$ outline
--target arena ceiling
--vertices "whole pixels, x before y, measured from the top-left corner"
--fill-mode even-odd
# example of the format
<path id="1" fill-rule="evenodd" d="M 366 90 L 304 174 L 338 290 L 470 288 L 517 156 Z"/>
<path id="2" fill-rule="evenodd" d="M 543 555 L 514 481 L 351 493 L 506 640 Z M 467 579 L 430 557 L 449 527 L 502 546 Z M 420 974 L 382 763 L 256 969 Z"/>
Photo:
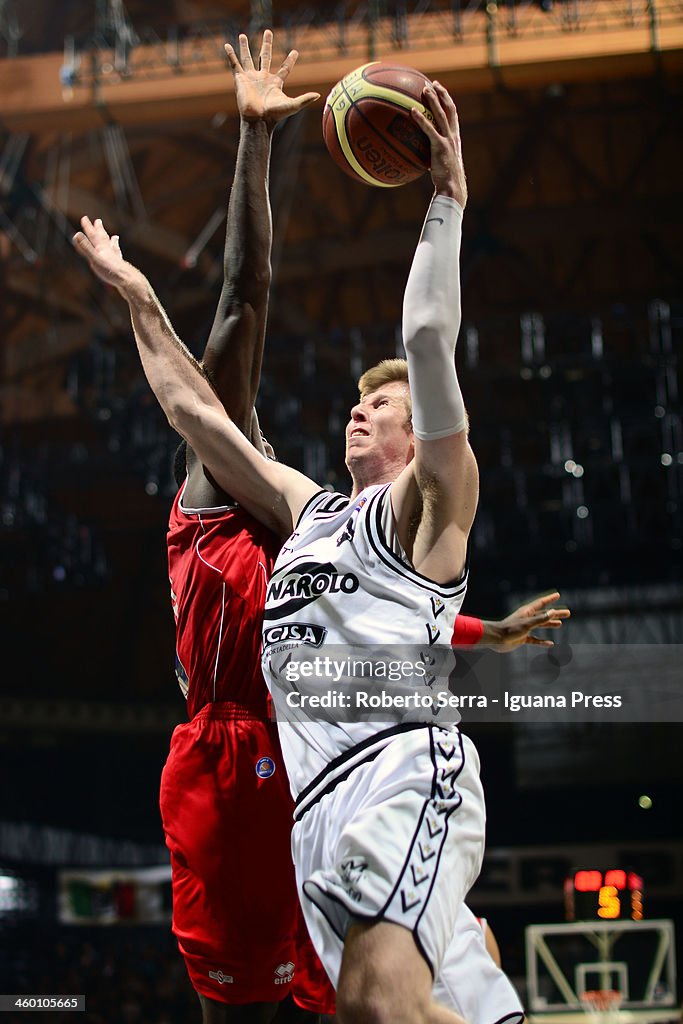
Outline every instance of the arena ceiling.
<path id="1" fill-rule="evenodd" d="M 313 387 L 324 406 L 328 389 L 350 378 L 357 337 L 366 338 L 363 359 L 385 354 L 399 320 L 403 284 L 431 188 L 428 176 L 397 190 L 374 189 L 352 181 L 331 161 L 321 138 L 323 98 L 340 75 L 372 58 L 392 57 L 446 83 L 458 103 L 470 193 L 463 250 L 463 309 L 466 323 L 492 323 L 487 360 L 510 362 L 520 345 L 504 326 L 536 310 L 589 316 L 625 303 L 681 296 L 683 8 L 678 0 L 558 0 L 547 10 L 533 0 L 514 3 L 326 4 L 314 5 L 145 0 L 0 4 L 4 56 L 0 61 L 0 281 L 2 289 L 0 400 L 4 575 L 0 593 L 17 629 L 39 614 L 57 678 L 72 673 L 73 623 L 83 622 L 83 641 L 100 645 L 91 655 L 117 685 L 117 643 L 124 636 L 138 691 L 157 694 L 161 650 L 171 649 L 170 618 L 163 580 L 165 501 L 153 501 L 167 449 L 138 365 L 125 306 L 115 293 L 96 282 L 72 250 L 70 239 L 82 214 L 99 217 L 120 236 L 124 253 L 147 273 L 181 337 L 199 353 L 211 322 L 220 283 L 224 212 L 232 179 L 238 130 L 231 79 L 220 45 L 246 27 L 257 41 L 261 25 L 274 24 L 276 53 L 297 45 L 300 57 L 290 91 L 318 90 L 322 101 L 275 133 L 271 185 L 275 234 L 266 372 L 271 390 L 290 385 L 308 345 L 318 359 L 315 380 L 298 380 L 299 391 Z M 104 535 L 115 584 L 93 602 L 87 580 L 105 578 L 94 537 Z M 58 601 L 41 575 L 73 571 L 85 588 Z M 36 646 L 32 676 L 43 693 L 49 689 Z M 482 404 L 493 386 L 483 366 L 478 386 Z M 91 628 L 94 619 L 110 618 L 105 636 Z M 322 407 L 304 425 L 315 434 Z M 278 428 L 285 434 L 291 425 L 285 408 Z"/>
<path id="2" fill-rule="evenodd" d="M 396 12 L 371 19 L 372 5 L 343 5 L 313 12 L 291 3 L 275 5 L 276 49 L 296 44 L 302 53 L 290 89 L 317 89 L 323 99 L 275 135 L 272 171 L 275 244 L 270 330 L 302 336 L 398 321 L 402 285 L 430 187 L 428 176 L 400 190 L 371 189 L 347 178 L 331 161 L 322 141 L 320 122 L 325 94 L 340 75 L 369 58 L 391 56 L 445 82 L 458 101 L 470 191 L 464 262 L 465 311 L 471 317 L 550 302 L 560 307 L 591 306 L 620 294 L 649 296 L 680 283 L 680 89 L 683 64 L 683 13 L 675 3 L 661 3 L 657 37 L 643 10 L 629 22 L 622 11 L 640 4 L 556 3 L 553 13 L 532 2 L 499 8 L 494 24 L 480 4 L 421 5 L 422 11 L 402 20 Z M 64 368 L 77 350 L 90 345 L 94 333 L 114 349 L 131 343 L 121 300 L 95 284 L 70 249 L 69 239 L 81 215 L 99 216 L 120 236 L 126 254 L 149 274 L 182 337 L 197 345 L 215 303 L 222 244 L 221 216 L 229 193 L 238 132 L 231 78 L 219 52 L 222 35 L 262 23 L 265 5 L 191 2 L 63 3 L 41 1 L 16 7 L 21 30 L 17 55 L 0 61 L 3 195 L 0 253 L 4 297 L 0 416 L 5 423 L 76 415 Z M 124 71 L 117 70 L 122 40 L 133 39 Z M 175 68 L 168 68 L 169 37 L 177 41 Z M 572 31 L 569 8 L 584 11 Z"/>

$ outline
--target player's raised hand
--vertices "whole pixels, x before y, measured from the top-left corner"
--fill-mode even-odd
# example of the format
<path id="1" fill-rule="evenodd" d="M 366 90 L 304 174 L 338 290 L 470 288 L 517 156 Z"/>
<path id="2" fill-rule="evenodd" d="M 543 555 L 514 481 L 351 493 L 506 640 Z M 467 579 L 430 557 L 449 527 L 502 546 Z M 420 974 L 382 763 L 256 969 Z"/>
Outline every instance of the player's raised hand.
<path id="1" fill-rule="evenodd" d="M 93 223 L 86 215 L 80 219 L 82 230 L 76 233 L 72 240 L 77 252 L 86 259 L 94 273 L 100 280 L 121 290 L 131 273 L 136 269 L 124 259 L 119 244 L 119 239 L 117 235 L 110 236 L 105 229 L 101 220 L 97 218 Z"/>
<path id="2" fill-rule="evenodd" d="M 225 44 L 225 49 L 234 77 L 237 105 L 242 119 L 252 122 L 262 120 L 271 127 L 281 120 L 296 113 L 319 98 L 321 94 L 312 92 L 296 97 L 289 97 L 283 92 L 285 82 L 298 58 L 298 51 L 291 50 L 276 73 L 271 73 L 273 34 L 269 29 L 264 31 L 257 69 L 254 64 L 246 34 L 239 34 L 239 58 L 230 44 Z"/>
<path id="3" fill-rule="evenodd" d="M 487 646 L 494 646 L 496 650 L 505 653 L 524 644 L 530 644 L 547 647 L 553 646 L 553 640 L 537 637 L 532 631 L 537 628 L 544 629 L 556 629 L 561 627 L 564 621 L 570 617 L 570 609 L 554 607 L 560 596 L 559 592 L 553 592 L 522 606 L 502 620 L 492 623 L 485 623 L 485 635 L 490 632 L 495 635 L 495 642 L 487 642 Z"/>
<path id="4" fill-rule="evenodd" d="M 433 122 L 416 108 L 412 108 L 411 115 L 430 140 L 431 160 L 430 173 L 437 193 L 453 197 L 464 208 L 467 201 L 467 186 L 462 154 L 462 149 L 458 117 L 455 105 L 448 91 L 439 82 L 435 81 L 423 89 L 423 99 L 433 115 Z"/>

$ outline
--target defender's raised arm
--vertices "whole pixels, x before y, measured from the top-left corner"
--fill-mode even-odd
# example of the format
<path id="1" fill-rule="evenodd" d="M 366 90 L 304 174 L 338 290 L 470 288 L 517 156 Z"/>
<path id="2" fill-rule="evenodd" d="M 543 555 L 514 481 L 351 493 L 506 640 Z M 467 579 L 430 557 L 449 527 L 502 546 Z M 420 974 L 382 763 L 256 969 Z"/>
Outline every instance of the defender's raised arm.
<path id="1" fill-rule="evenodd" d="M 272 224 L 268 187 L 272 134 L 276 125 L 320 97 L 316 92 L 296 97 L 286 96 L 284 85 L 297 60 L 297 50 L 290 51 L 275 74 L 271 72 L 273 33 L 267 29 L 263 35 L 261 50 L 255 68 L 246 34 L 239 35 L 239 58 L 230 43 L 224 46 L 234 79 L 237 104 L 240 117 L 240 135 L 237 158 L 228 207 L 224 259 L 224 280 L 212 328 L 202 360 L 221 400 L 232 419 L 247 436 L 251 435 L 253 407 L 259 387 L 271 275 Z M 257 435 L 250 438 L 259 446 L 261 437 Z"/>

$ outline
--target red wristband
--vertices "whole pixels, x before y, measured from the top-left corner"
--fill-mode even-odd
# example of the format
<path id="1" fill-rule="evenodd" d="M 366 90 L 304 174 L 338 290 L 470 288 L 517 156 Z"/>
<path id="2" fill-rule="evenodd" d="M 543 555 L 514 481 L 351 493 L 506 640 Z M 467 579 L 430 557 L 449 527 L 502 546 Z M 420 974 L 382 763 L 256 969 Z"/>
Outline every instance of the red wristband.
<path id="1" fill-rule="evenodd" d="M 484 631 L 484 625 L 481 619 L 458 614 L 455 623 L 451 641 L 452 646 L 472 646 L 477 644 L 482 638 Z"/>

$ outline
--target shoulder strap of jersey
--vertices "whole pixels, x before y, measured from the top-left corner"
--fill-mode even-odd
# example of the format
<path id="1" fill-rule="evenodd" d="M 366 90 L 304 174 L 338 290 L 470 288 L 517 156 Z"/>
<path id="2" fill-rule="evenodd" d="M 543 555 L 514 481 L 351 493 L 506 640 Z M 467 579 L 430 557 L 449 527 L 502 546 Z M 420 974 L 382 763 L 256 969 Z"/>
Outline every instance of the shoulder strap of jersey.
<path id="1" fill-rule="evenodd" d="M 318 518 L 320 516 L 335 514 L 347 506 L 349 502 L 349 497 L 338 492 L 331 492 L 327 490 L 321 490 L 312 496 L 303 507 L 297 521 L 295 528 L 299 527 L 303 521 L 312 517 Z"/>
<path id="2" fill-rule="evenodd" d="M 421 588 L 432 592 L 441 598 L 453 598 L 464 594 L 467 585 L 468 567 L 467 561 L 460 576 L 448 584 L 438 584 L 417 571 L 408 563 L 402 561 L 392 549 L 384 533 L 383 516 L 386 502 L 390 501 L 390 483 L 382 487 L 370 498 L 365 517 L 364 526 L 369 543 L 383 564 L 400 577 Z"/>

